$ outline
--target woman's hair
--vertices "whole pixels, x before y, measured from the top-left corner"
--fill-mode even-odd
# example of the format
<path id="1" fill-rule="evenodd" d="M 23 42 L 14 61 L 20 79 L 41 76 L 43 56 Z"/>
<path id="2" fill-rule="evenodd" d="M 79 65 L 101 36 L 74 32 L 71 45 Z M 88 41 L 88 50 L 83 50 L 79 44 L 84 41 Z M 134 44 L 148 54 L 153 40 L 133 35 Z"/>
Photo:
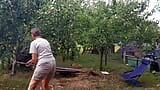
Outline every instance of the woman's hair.
<path id="1" fill-rule="evenodd" d="M 32 28 L 31 30 L 31 34 L 35 36 L 41 36 L 41 32 L 40 28 Z"/>

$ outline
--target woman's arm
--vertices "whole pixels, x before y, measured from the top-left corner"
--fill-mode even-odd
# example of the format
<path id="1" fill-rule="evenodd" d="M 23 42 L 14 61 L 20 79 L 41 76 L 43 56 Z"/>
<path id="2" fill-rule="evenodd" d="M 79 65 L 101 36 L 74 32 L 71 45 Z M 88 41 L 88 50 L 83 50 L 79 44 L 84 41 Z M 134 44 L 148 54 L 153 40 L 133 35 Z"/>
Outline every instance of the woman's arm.
<path id="1" fill-rule="evenodd" d="M 32 53 L 32 59 L 27 62 L 26 65 L 30 65 L 29 66 L 33 64 L 37 64 L 38 59 L 38 55 L 36 53 Z"/>

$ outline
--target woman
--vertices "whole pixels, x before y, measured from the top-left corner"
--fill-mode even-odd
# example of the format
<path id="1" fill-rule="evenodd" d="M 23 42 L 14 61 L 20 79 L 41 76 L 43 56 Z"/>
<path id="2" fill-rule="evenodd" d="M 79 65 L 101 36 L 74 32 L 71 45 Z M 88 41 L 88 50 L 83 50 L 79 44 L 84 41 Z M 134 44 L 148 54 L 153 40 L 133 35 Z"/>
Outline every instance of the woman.
<path id="1" fill-rule="evenodd" d="M 33 54 L 32 55 L 32 59 L 27 62 L 26 65 L 34 65 L 32 64 L 36 65 L 36 67 L 32 76 L 31 80 L 29 84 L 28 90 L 35 90 L 35 89 L 40 82 L 41 82 L 42 88 L 44 90 L 49 90 L 49 85 L 48 87 L 49 82 L 54 75 L 56 70 L 56 64 L 55 59 L 51 51 L 51 48 L 49 42 L 45 39 L 41 37 L 41 30 L 38 28 L 34 28 L 32 29 L 31 30 L 31 35 L 33 40 L 30 45 L 30 49 L 29 53 Z"/>

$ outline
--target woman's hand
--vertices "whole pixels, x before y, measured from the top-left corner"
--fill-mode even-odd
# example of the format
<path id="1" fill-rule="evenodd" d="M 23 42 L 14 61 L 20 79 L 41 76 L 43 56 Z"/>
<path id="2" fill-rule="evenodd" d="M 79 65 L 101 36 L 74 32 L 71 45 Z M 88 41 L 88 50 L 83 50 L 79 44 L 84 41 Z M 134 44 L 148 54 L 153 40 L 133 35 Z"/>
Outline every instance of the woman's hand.
<path id="1" fill-rule="evenodd" d="M 32 60 L 33 59 L 29 60 L 26 64 L 27 68 L 28 67 L 34 64 Z"/>
<path id="2" fill-rule="evenodd" d="M 38 60 L 38 55 L 36 53 L 32 53 L 32 59 L 27 62 L 26 65 L 27 66 L 36 65 Z"/>

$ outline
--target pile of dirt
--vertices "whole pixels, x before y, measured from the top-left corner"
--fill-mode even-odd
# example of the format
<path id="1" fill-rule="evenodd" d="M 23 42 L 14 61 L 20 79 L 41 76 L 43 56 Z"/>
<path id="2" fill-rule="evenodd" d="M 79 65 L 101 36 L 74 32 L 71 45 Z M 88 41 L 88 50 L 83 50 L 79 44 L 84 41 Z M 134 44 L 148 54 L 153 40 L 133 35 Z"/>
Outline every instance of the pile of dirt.
<path id="1" fill-rule="evenodd" d="M 54 78 L 51 82 L 50 87 L 54 88 L 52 89 L 55 90 L 96 90 L 96 85 L 94 84 L 98 84 L 95 82 L 102 81 L 104 80 L 104 76 L 99 72 L 89 68 L 90 69 L 86 68 L 85 69 L 81 69 L 81 72 L 77 73 L 74 74 L 76 75 L 66 76 L 68 77 L 62 76 L 57 75 L 56 78 Z"/>

